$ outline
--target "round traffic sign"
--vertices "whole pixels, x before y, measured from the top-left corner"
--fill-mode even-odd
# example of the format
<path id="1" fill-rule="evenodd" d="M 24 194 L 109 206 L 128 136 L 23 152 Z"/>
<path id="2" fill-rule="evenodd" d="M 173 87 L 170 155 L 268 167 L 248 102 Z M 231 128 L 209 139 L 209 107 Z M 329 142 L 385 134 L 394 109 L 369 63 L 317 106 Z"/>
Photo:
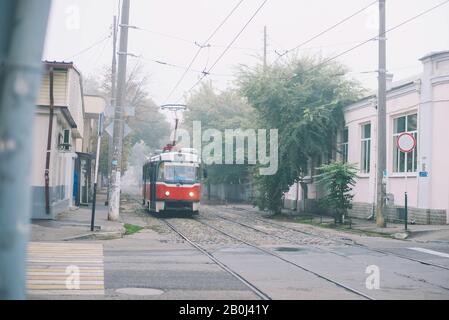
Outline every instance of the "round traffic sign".
<path id="1" fill-rule="evenodd" d="M 407 153 L 412 152 L 416 147 L 416 140 L 412 134 L 408 133 L 402 133 L 398 138 L 397 142 L 397 146 L 402 152 Z"/>

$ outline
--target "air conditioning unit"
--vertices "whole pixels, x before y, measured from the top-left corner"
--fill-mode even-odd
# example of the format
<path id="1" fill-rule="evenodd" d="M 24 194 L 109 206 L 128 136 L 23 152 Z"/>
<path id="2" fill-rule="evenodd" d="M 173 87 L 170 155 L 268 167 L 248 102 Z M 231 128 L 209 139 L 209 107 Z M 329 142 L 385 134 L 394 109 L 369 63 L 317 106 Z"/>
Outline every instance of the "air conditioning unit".
<path id="1" fill-rule="evenodd" d="M 71 146 L 72 148 L 71 141 L 71 131 L 70 129 L 66 129 L 61 133 L 59 134 L 58 139 L 58 147 L 60 151 L 64 151 L 66 152 L 71 151 Z"/>

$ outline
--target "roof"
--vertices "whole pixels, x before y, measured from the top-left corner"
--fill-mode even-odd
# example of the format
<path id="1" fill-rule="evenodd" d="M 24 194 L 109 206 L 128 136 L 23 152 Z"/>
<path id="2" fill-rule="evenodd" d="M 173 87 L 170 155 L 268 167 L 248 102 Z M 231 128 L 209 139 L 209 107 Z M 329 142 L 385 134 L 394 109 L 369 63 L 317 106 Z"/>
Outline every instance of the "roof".
<path id="1" fill-rule="evenodd" d="M 73 62 L 57 61 L 52 61 L 44 60 L 46 61 L 42 61 L 48 70 L 51 66 L 52 67 L 56 69 L 61 69 L 65 70 L 72 69 L 76 72 L 81 76 L 81 72 L 76 68 Z"/>
<path id="2" fill-rule="evenodd" d="M 416 81 L 420 80 L 422 75 L 420 74 L 418 75 L 417 75 L 400 80 L 393 82 L 391 87 L 387 92 L 387 94 L 392 93 L 401 89 L 408 86 L 415 85 Z M 351 104 L 345 107 L 345 109 L 348 109 L 357 105 L 362 106 L 363 102 L 367 102 L 377 97 L 377 90 L 373 90 L 367 95 L 358 100 Z"/>
<path id="3" fill-rule="evenodd" d="M 97 115 L 101 113 L 105 112 L 106 107 L 107 103 L 105 99 L 101 96 L 95 95 L 84 95 L 85 111 L 85 112 L 89 114 L 93 114 Z"/>
<path id="4" fill-rule="evenodd" d="M 446 50 L 442 51 L 438 51 L 432 52 L 419 59 L 421 61 L 426 60 L 430 58 L 435 58 L 439 56 L 445 55 L 449 55 L 449 50 Z"/>

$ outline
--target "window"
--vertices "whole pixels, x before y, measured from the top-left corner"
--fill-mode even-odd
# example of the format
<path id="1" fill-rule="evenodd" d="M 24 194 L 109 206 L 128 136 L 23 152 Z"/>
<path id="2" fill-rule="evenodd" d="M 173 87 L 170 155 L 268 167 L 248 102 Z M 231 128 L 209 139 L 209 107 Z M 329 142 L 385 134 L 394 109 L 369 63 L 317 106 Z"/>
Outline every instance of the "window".
<path id="1" fill-rule="evenodd" d="M 170 183 L 191 183 L 196 182 L 199 178 L 199 172 L 198 167 L 192 164 L 182 163 L 171 163 L 161 163 L 159 170 L 158 181 L 162 181 Z"/>
<path id="2" fill-rule="evenodd" d="M 370 171 L 371 143 L 371 125 L 369 122 L 368 124 L 362 125 L 361 128 L 362 132 L 361 137 L 361 172 L 364 173 L 369 173 Z"/>
<path id="3" fill-rule="evenodd" d="M 403 133 L 408 133 L 412 134 L 417 142 L 417 114 L 413 114 L 404 116 L 394 119 L 393 144 L 393 172 L 401 173 L 402 172 L 417 172 L 417 146 L 414 151 L 409 153 L 404 153 L 400 151 L 397 147 L 397 141 L 399 136 Z"/>
<path id="4" fill-rule="evenodd" d="M 66 151 L 70 151 L 71 145 L 71 130 L 69 129 L 64 129 L 63 132 L 58 135 L 58 146 L 60 150 Z"/>
<path id="5" fill-rule="evenodd" d="M 342 159 L 344 163 L 347 163 L 348 161 L 348 142 L 349 144 L 348 137 L 348 127 L 346 127 L 343 129 L 342 140 Z"/>

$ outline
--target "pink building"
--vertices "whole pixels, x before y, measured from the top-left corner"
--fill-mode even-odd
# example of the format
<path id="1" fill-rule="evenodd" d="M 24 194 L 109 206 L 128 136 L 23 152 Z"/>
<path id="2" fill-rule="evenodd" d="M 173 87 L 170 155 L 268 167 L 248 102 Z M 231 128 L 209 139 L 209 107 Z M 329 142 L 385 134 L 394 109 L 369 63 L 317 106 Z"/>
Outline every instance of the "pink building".
<path id="1" fill-rule="evenodd" d="M 448 128 L 449 120 L 449 50 L 430 54 L 420 59 L 423 65 L 423 73 L 415 77 L 392 83 L 392 75 L 388 81 L 387 108 L 387 176 L 386 180 L 388 197 L 387 219 L 391 221 L 403 220 L 404 192 L 408 191 L 409 220 L 421 224 L 449 224 L 449 133 Z M 345 127 L 338 136 L 342 152 L 338 157 L 342 160 L 357 164 L 359 171 L 357 182 L 354 191 L 354 207 L 350 214 L 355 217 L 366 218 L 373 214 L 376 200 L 377 116 L 377 98 L 374 94 L 344 108 Z M 406 131 L 417 139 L 417 147 L 414 152 L 406 154 L 399 151 L 396 146 L 397 137 Z M 301 186 L 294 186 L 286 196 L 288 206 L 302 209 Z M 312 183 L 308 188 L 308 199 L 319 199 L 320 193 Z M 295 204 L 297 198 L 299 204 Z"/>

